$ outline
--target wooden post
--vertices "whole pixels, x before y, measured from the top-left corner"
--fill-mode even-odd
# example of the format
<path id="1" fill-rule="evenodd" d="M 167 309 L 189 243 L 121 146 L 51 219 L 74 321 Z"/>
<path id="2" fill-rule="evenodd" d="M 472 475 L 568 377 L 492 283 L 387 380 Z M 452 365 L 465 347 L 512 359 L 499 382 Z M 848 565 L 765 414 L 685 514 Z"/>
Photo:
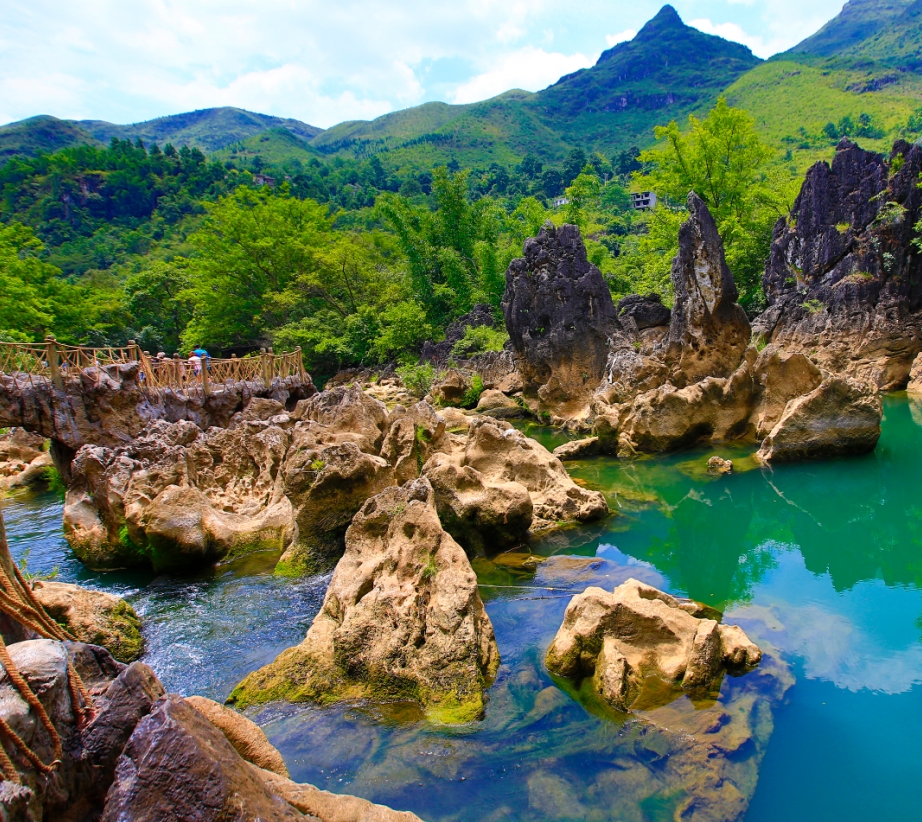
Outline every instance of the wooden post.
<path id="1" fill-rule="evenodd" d="M 260 360 L 262 379 L 267 391 L 270 387 L 270 382 L 268 376 L 268 362 L 266 348 L 260 348 Z"/>
<path id="2" fill-rule="evenodd" d="M 267 383 L 267 389 L 271 389 L 272 383 L 276 375 L 276 366 L 275 355 L 271 346 L 268 350 L 267 368 L 268 370 L 269 379 Z"/>
<path id="3" fill-rule="evenodd" d="M 61 390 L 64 388 L 63 381 L 60 369 L 60 355 L 57 347 L 56 338 L 52 335 L 46 336 L 46 354 L 51 374 L 51 378 L 54 388 Z"/>
<path id="4" fill-rule="evenodd" d="M 182 366 L 178 352 L 174 352 L 173 359 L 173 365 L 174 387 L 182 387 Z"/>
<path id="5" fill-rule="evenodd" d="M 201 379 L 204 397 L 208 397 L 210 390 L 207 357 L 201 356 Z"/>

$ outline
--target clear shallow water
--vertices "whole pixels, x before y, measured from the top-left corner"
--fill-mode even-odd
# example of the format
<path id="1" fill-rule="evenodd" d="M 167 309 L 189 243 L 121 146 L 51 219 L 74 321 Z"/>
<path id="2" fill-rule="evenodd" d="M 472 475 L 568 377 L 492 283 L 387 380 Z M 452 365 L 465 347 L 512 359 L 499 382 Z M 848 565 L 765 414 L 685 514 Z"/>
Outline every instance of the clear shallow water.
<path id="1" fill-rule="evenodd" d="M 604 491 L 620 515 L 599 526 L 565 531 L 532 547 L 550 560 L 529 571 L 510 558 L 475 562 L 503 661 L 483 722 L 465 728 L 433 729 L 409 706 L 270 706 L 257 716 L 288 762 L 293 777 L 415 811 L 428 820 L 670 819 L 676 803 L 667 762 L 637 724 L 591 714 L 552 681 L 541 663 L 571 594 L 592 583 L 611 588 L 629 575 L 722 609 L 770 651 L 761 676 L 724 680 L 717 708 L 739 704 L 753 694 L 772 706 L 773 732 L 762 722 L 747 745 L 726 755 L 738 783 L 745 785 L 764 750 L 747 821 L 918 819 L 922 788 L 919 737 L 922 713 L 922 407 L 898 395 L 886 400 L 883 438 L 873 455 L 821 463 L 747 470 L 714 480 L 703 472 L 710 449 L 629 463 L 600 458 L 568 465 L 577 480 Z M 29 570 L 46 571 L 57 564 L 61 579 L 125 594 L 144 617 L 149 661 L 171 690 L 223 698 L 242 676 L 301 639 L 320 604 L 328 576 L 296 581 L 271 577 L 272 556 L 253 558 L 183 581 L 140 574 L 91 574 L 69 555 L 60 533 L 60 505 L 52 497 L 39 495 L 4 503 L 14 556 L 30 545 Z M 696 708 L 684 699 L 643 715 L 655 724 L 692 722 Z M 720 447 L 715 451 L 747 469 L 746 450 Z M 772 696 L 787 667 L 794 680 L 783 701 Z M 553 445 L 553 434 L 535 428 L 528 432 Z"/>

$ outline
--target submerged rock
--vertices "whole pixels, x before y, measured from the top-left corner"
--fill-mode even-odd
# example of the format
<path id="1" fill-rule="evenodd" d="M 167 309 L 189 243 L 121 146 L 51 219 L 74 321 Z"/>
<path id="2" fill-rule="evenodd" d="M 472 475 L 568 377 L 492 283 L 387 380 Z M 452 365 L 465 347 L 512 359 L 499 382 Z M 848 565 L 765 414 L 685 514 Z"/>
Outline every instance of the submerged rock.
<path id="1" fill-rule="evenodd" d="M 882 405 L 879 395 L 872 385 L 847 378 L 829 377 L 811 392 L 788 402 L 780 419 L 762 443 L 757 456 L 765 462 L 791 461 L 868 453 L 875 448 L 881 433 Z"/>
<path id="2" fill-rule="evenodd" d="M 32 585 L 32 593 L 48 614 L 81 642 L 106 647 L 119 662 L 127 663 L 136 660 L 143 651 L 140 620 L 131 605 L 123 599 L 110 593 L 89 590 L 72 584 L 37 579 Z"/>
<path id="3" fill-rule="evenodd" d="M 580 459 L 598 454 L 600 450 L 600 441 L 598 437 L 590 437 L 571 441 L 555 448 L 552 454 L 562 461 Z"/>
<path id="4" fill-rule="evenodd" d="M 526 391 L 535 392 L 546 402 L 560 402 L 590 395 L 604 376 L 612 336 L 621 330 L 608 287 L 598 269 L 588 261 L 579 229 L 572 224 L 557 228 L 546 224 L 536 237 L 525 241 L 524 257 L 513 261 L 507 269 L 503 311 L 513 350 Z"/>
<path id="5" fill-rule="evenodd" d="M 679 686 L 690 695 L 705 695 L 718 684 L 725 669 L 737 673 L 755 667 L 761 659 L 761 652 L 738 627 L 722 625 L 708 617 L 705 608 L 694 603 L 684 603 L 648 585 L 629 579 L 611 593 L 592 587 L 573 598 L 567 608 L 563 623 L 547 653 L 546 663 L 550 672 L 578 681 L 591 676 L 593 689 L 604 702 L 621 711 L 630 710 L 650 677 L 655 677 L 667 684 Z"/>
<path id="6" fill-rule="evenodd" d="M 716 455 L 709 458 L 707 465 L 707 470 L 708 474 L 717 475 L 722 475 L 732 473 L 733 469 L 733 464 L 732 460 L 726 460 Z"/>
<path id="7" fill-rule="evenodd" d="M 275 661 L 245 678 L 230 696 L 239 706 L 278 699 L 328 701 L 356 698 L 417 701 L 433 720 L 463 723 L 483 713 L 484 691 L 496 674 L 499 658 L 491 624 L 478 593 L 476 577 L 462 548 L 443 530 L 436 512 L 435 495 L 429 481 L 423 477 L 398 488 L 390 488 L 367 502 L 356 516 L 346 535 L 346 551 L 333 573 L 323 605 L 301 644 L 282 653 Z"/>

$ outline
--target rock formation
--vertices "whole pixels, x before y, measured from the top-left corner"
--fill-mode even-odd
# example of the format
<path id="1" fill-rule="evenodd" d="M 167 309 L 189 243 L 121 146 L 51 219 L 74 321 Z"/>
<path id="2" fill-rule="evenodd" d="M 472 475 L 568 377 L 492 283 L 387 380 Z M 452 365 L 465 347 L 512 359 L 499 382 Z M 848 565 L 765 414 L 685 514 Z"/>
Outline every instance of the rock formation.
<path id="1" fill-rule="evenodd" d="M 429 481 L 423 478 L 389 489 L 369 500 L 355 517 L 346 535 L 346 550 L 333 575 L 321 611 L 314 620 L 303 643 L 282 653 L 274 662 L 245 678 L 230 697 L 241 705 L 278 699 L 324 701 L 365 697 L 418 701 L 435 721 L 462 722 L 477 718 L 483 711 L 484 691 L 496 674 L 499 658 L 492 627 L 479 596 L 476 578 L 465 553 L 440 524 L 435 505 L 435 496 Z"/>
<path id="2" fill-rule="evenodd" d="M 346 529 L 366 500 L 389 487 L 417 478 L 430 457 L 438 453 L 458 468 L 467 465 L 480 472 L 484 492 L 474 500 L 470 476 L 461 480 L 456 501 L 463 509 L 447 528 L 467 545 L 470 524 L 494 522 L 507 537 L 494 543 L 497 549 L 562 521 L 585 520 L 608 513 L 601 496 L 578 488 L 545 449 L 498 419 L 483 429 L 455 410 L 446 409 L 444 417 L 425 401 L 407 408 L 399 404 L 390 410 L 355 386 L 341 386 L 299 403 L 289 414 L 272 400 L 256 399 L 231 419 L 230 428 L 202 431 L 191 422 L 154 422 L 128 447 L 83 446 L 73 460 L 64 511 L 65 533 L 78 558 L 95 570 L 147 565 L 161 571 L 188 570 L 257 549 L 283 552 L 278 572 L 294 573 L 331 567 L 342 551 Z M 479 452 L 494 445 L 477 445 L 492 430 L 499 456 L 491 462 Z M 436 480 L 441 499 L 449 499 L 448 474 Z M 450 433 L 445 420 L 457 416 Z M 509 497 L 507 483 L 519 483 Z"/>
<path id="3" fill-rule="evenodd" d="M 229 383 L 207 397 L 197 394 L 166 390 L 146 390 L 140 378 L 140 368 L 137 362 L 83 370 L 79 383 L 69 382 L 66 390 L 54 389 L 46 379 L 34 380 L 20 374 L 0 374 L 0 426 L 19 426 L 52 441 L 55 459 L 65 478 L 70 456 L 83 445 L 88 444 L 113 448 L 130 443 L 153 421 L 190 421 L 203 430 L 211 426 L 226 427 L 234 414 L 240 410 L 254 397 L 267 397 L 292 405 L 301 398 L 312 396 L 316 391 L 309 377 L 296 381 L 276 379 L 268 390 L 262 382 Z"/>
<path id="4" fill-rule="evenodd" d="M 577 681 L 591 676 L 593 690 L 605 702 L 618 710 L 628 711 L 651 676 L 693 695 L 702 696 L 713 690 L 726 669 L 733 673 L 742 673 L 756 666 L 761 661 L 761 652 L 739 627 L 719 624 L 705 606 L 678 600 L 648 585 L 629 579 L 610 593 L 592 586 L 573 598 L 567 608 L 563 623 L 547 652 L 546 663 L 552 673 Z"/>
<path id="5" fill-rule="evenodd" d="M 49 615 L 80 641 L 91 645 L 104 646 L 118 662 L 127 663 L 136 660 L 143 651 L 140 620 L 131 605 L 121 598 L 109 593 L 89 590 L 72 584 L 43 580 L 37 580 L 32 583 L 32 591 L 35 597 Z"/>
<path id="6" fill-rule="evenodd" d="M 494 324 L 493 310 L 490 305 L 481 303 L 476 305 L 467 313 L 450 324 L 445 331 L 445 339 L 438 343 L 428 341 L 423 344 L 420 360 L 443 366 L 451 359 L 454 346 L 463 339 L 468 328 L 488 327 L 492 328 Z"/>
<path id="7" fill-rule="evenodd" d="M 639 332 L 651 329 L 668 329 L 671 318 L 671 310 L 663 304 L 661 296 L 655 293 L 645 295 L 630 295 L 621 299 L 617 305 L 617 312 L 619 320 L 626 330 L 631 322 L 635 330 Z"/>
<path id="8" fill-rule="evenodd" d="M 918 354 L 912 364 L 906 391 L 913 394 L 918 394 L 922 393 L 922 354 Z"/>
<path id="9" fill-rule="evenodd" d="M 46 477 L 46 469 L 52 466 L 51 456 L 45 448 L 45 441 L 41 436 L 30 433 L 21 428 L 14 428 L 0 437 L 0 492 L 32 485 L 41 481 Z"/>
<path id="10" fill-rule="evenodd" d="M 922 214 L 922 194 L 916 186 L 922 166 L 922 147 L 898 140 L 888 158 L 862 149 L 843 137 L 831 166 L 821 161 L 810 168 L 790 216 L 777 222 L 763 281 L 769 306 L 754 323 L 755 332 L 788 351 L 807 351 L 824 371 L 870 381 L 885 391 L 905 387 L 913 360 L 922 348 L 920 329 L 922 302 L 922 254 L 914 245 L 916 224 Z"/>
<path id="11" fill-rule="evenodd" d="M 679 387 L 694 383 L 706 377 L 727 377 L 739 366 L 750 339 L 750 327 L 744 311 L 737 303 L 738 292 L 724 255 L 723 244 L 712 216 L 704 202 L 693 191 L 688 197 L 687 204 L 690 215 L 679 231 L 679 251 L 672 264 L 671 277 L 676 296 L 662 355 L 670 367 L 670 382 Z"/>
<path id="12" fill-rule="evenodd" d="M 560 402 L 589 396 L 602 379 L 614 335 L 621 331 L 608 287 L 598 269 L 588 261 L 584 244 L 576 225 L 564 225 L 560 229 L 546 224 L 537 237 L 525 241 L 523 258 L 514 260 L 507 269 L 503 311 L 518 369 L 527 392 L 536 392 L 546 402 Z"/>

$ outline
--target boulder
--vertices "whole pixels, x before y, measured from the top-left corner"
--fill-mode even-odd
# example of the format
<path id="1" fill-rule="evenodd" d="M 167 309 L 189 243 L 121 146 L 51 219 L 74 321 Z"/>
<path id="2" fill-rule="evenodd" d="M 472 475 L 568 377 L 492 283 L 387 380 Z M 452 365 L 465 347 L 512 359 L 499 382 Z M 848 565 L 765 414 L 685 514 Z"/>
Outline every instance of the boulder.
<path id="1" fill-rule="evenodd" d="M 922 215 L 922 194 L 916 185 L 922 166 L 922 147 L 897 139 L 888 159 L 844 139 L 838 145 L 832 163 L 818 162 L 809 169 L 789 217 L 779 219 L 773 231 L 771 249 L 762 280 L 769 306 L 753 323 L 754 332 L 785 350 L 807 352 L 825 372 L 872 382 L 883 391 L 905 388 L 914 359 L 922 349 L 922 259 L 914 245 L 916 225 Z"/>
<path id="2" fill-rule="evenodd" d="M 875 448 L 881 432 L 882 404 L 876 388 L 872 385 L 847 378 L 829 377 L 810 393 L 789 401 L 779 421 L 763 441 L 757 456 L 765 462 L 781 462 L 868 453 Z"/>
<path id="3" fill-rule="evenodd" d="M 245 678 L 230 696 L 239 706 L 278 699 L 328 701 L 357 698 L 417 701 L 434 721 L 465 722 L 482 716 L 485 690 L 496 674 L 499 658 L 491 624 L 479 595 L 476 577 L 463 550 L 440 525 L 431 484 L 423 477 L 398 488 L 393 486 L 368 501 L 355 517 L 346 535 L 346 549 L 334 572 L 322 607 L 301 644 L 282 653 L 275 661 Z"/>
<path id="4" fill-rule="evenodd" d="M 494 389 L 487 389 L 481 395 L 476 410 L 485 415 L 503 419 L 521 418 L 525 413 L 521 405 L 501 391 Z"/>
<path id="5" fill-rule="evenodd" d="M 172 390 L 152 391 L 145 386 L 138 362 L 83 369 L 77 379 L 69 379 L 65 389 L 56 389 L 46 379 L 33 379 L 21 374 L 0 374 L 0 426 L 18 426 L 52 440 L 65 463 L 83 445 L 93 445 L 115 448 L 127 445 L 154 421 L 174 422 L 186 419 L 203 430 L 212 426 L 227 427 L 234 415 L 254 397 L 266 397 L 288 403 L 317 393 L 307 374 L 284 380 L 275 379 L 268 389 L 261 380 L 252 382 L 228 382 L 206 398 L 199 389 L 186 393 Z M 66 465 L 59 462 L 59 466 L 66 475 Z"/>
<path id="6" fill-rule="evenodd" d="M 750 326 L 744 310 L 737 304 L 738 291 L 725 259 L 723 244 L 714 221 L 705 203 L 693 191 L 688 197 L 689 219 L 680 227 L 678 253 L 672 263 L 671 276 L 675 294 L 668 335 L 664 342 L 664 355 L 672 367 L 672 383 L 680 387 L 694 383 L 706 377 L 727 377 L 739 366 L 751 337 Z"/>
<path id="7" fill-rule="evenodd" d="M 191 705 L 220 730 L 242 758 L 260 768 L 279 776 L 287 778 L 289 774 L 281 754 L 271 744 L 261 728 L 238 711 L 201 696 L 191 696 L 186 698 L 186 702 Z"/>
<path id="8" fill-rule="evenodd" d="M 819 386 L 823 378 L 820 370 L 804 353 L 783 351 L 772 345 L 768 345 L 759 354 L 753 368 L 756 393 L 755 402 L 751 419 L 757 437 L 761 438 L 767 435 L 777 423 L 789 401 L 809 393 Z"/>
<path id="9" fill-rule="evenodd" d="M 291 504 L 285 496 L 281 468 L 292 438 L 287 431 L 265 422 L 246 422 L 228 429 L 214 428 L 204 432 L 190 422 L 166 423 L 158 420 L 130 445 L 116 449 L 85 445 L 73 459 L 64 510 L 65 535 L 78 558 L 94 570 L 148 565 L 158 571 L 188 570 L 254 550 L 282 550 L 292 539 L 294 528 Z"/>
<path id="10" fill-rule="evenodd" d="M 442 405 L 457 406 L 461 404 L 466 394 L 471 388 L 471 378 L 460 370 L 453 368 L 444 373 L 431 387 L 430 394 L 437 404 Z"/>
<path id="11" fill-rule="evenodd" d="M 629 579 L 609 593 L 593 586 L 573 598 L 567 608 L 563 623 L 547 652 L 546 663 L 552 673 L 578 682 L 591 676 L 593 690 L 607 704 L 620 711 L 629 711 L 650 678 L 654 677 L 693 696 L 703 696 L 716 689 L 725 670 L 738 674 L 755 667 L 761 661 L 761 652 L 738 627 L 722 625 L 708 616 L 709 609 L 694 603 L 686 603 L 634 579 Z"/>
<path id="12" fill-rule="evenodd" d="M 169 695 L 157 701 L 149 714 L 139 722 L 117 762 L 114 780 L 107 795 L 101 819 L 105 822 L 160 822 L 171 819 L 207 822 L 273 820 L 300 820 L 303 816 L 269 789 L 240 756 L 225 736 L 200 713 L 179 696 Z"/>
<path id="13" fill-rule="evenodd" d="M 313 421 L 329 431 L 340 433 L 346 437 L 340 440 L 354 443 L 361 451 L 371 454 L 378 454 L 387 429 L 388 413 L 385 405 L 367 394 L 357 385 L 339 387 L 316 394 L 309 399 L 298 403 L 291 415 L 296 420 Z"/>
<path id="14" fill-rule="evenodd" d="M 663 305 L 661 295 L 654 293 L 644 295 L 630 295 L 620 300 L 617 305 L 618 318 L 624 326 L 629 319 L 638 332 L 651 328 L 670 326 L 671 312 L 667 306 Z"/>
<path id="15" fill-rule="evenodd" d="M 568 475 L 561 462 L 536 441 L 526 437 L 507 422 L 480 416 L 472 420 L 465 439 L 455 443 L 451 451 L 438 463 L 442 476 L 439 486 L 448 479 L 444 467 L 450 463 L 460 469 L 469 467 L 478 474 L 481 482 L 490 485 L 513 483 L 525 488 L 531 498 L 533 513 L 531 532 L 547 530 L 562 522 L 589 522 L 608 516 L 609 510 L 602 493 L 581 488 Z M 458 472 L 457 476 L 474 476 L 469 473 Z M 424 466 L 425 474 L 430 466 Z"/>
<path id="16" fill-rule="evenodd" d="M 535 238 L 525 240 L 523 258 L 512 261 L 506 273 L 506 288 L 503 300 L 503 312 L 518 370 L 526 391 L 538 394 L 546 402 L 559 402 L 589 396 L 603 378 L 613 336 L 621 331 L 608 287 L 598 268 L 589 263 L 579 229 L 572 224 L 557 228 L 547 223 Z"/>
<path id="17" fill-rule="evenodd" d="M 143 641 L 140 629 L 140 621 L 132 606 L 123 599 L 110 593 L 89 590 L 72 584 L 36 579 L 32 584 L 32 593 L 48 614 L 81 642 L 106 647 L 119 662 L 128 663 L 138 658 L 143 651 Z"/>
<path id="18" fill-rule="evenodd" d="M 555 448 L 552 455 L 562 461 L 582 459 L 587 457 L 597 455 L 600 451 L 600 439 L 594 436 L 568 442 Z"/>
<path id="19" fill-rule="evenodd" d="M 0 437 L 0 491 L 29 486 L 44 480 L 47 475 L 47 469 L 53 465 L 50 453 L 46 451 L 44 438 L 20 428 L 13 428 Z"/>

